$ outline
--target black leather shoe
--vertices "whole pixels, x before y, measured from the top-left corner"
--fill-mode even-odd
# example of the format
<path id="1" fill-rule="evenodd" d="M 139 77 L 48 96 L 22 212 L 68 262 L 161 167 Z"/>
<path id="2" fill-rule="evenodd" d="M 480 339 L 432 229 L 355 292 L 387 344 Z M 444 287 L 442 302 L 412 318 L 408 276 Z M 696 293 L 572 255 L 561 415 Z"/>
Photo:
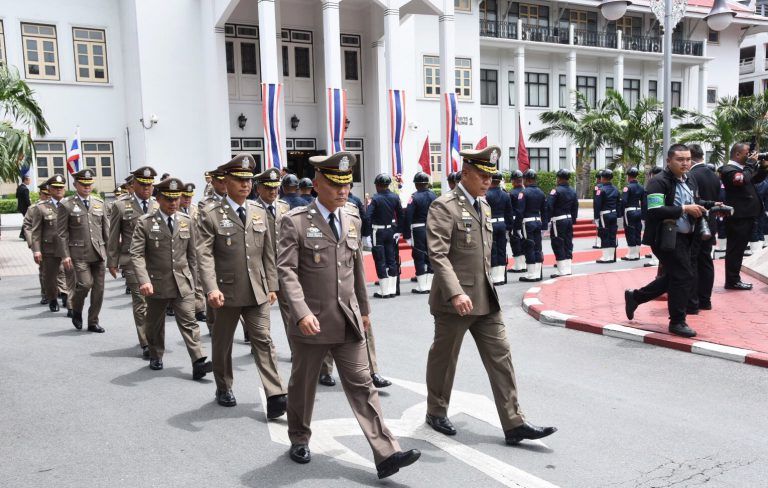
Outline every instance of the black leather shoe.
<path id="1" fill-rule="evenodd" d="M 64 293 L 59 294 L 59 296 L 61 300 L 62 307 L 65 308 L 67 307 L 67 303 L 68 295 Z"/>
<path id="2" fill-rule="evenodd" d="M 48 298 L 42 297 L 40 301 L 40 304 L 43 305 L 47 305 L 49 302 Z"/>
<path id="3" fill-rule="evenodd" d="M 285 414 L 287 406 L 287 395 L 283 394 L 270 397 L 267 400 L 267 419 L 274 419 L 279 417 Z"/>
<path id="4" fill-rule="evenodd" d="M 232 391 L 233 390 L 220 391 L 222 390 L 216 390 L 216 400 L 219 405 L 227 407 L 233 407 L 237 405 L 236 399 Z"/>
<path id="5" fill-rule="evenodd" d="M 699 313 L 699 308 L 694 309 L 692 308 L 686 308 L 686 315 L 698 315 Z"/>
<path id="6" fill-rule="evenodd" d="M 163 363 L 161 359 L 155 358 L 151 358 L 149 364 L 149 368 L 153 370 L 162 370 L 163 368 Z"/>
<path id="7" fill-rule="evenodd" d="M 81 330 L 83 326 L 82 317 L 82 313 L 77 311 L 72 310 L 72 322 L 75 328 L 79 330 Z"/>
<path id="8" fill-rule="evenodd" d="M 738 282 L 737 283 L 731 284 L 726 284 L 723 288 L 730 290 L 751 290 L 752 288 L 752 283 Z"/>
<path id="9" fill-rule="evenodd" d="M 171 306 L 167 306 L 166 309 L 166 316 L 175 316 L 175 314 L 174 310 Z"/>
<path id="10" fill-rule="evenodd" d="M 511 430 L 505 431 L 505 441 L 507 445 L 517 445 L 523 440 L 532 440 L 546 437 L 556 432 L 558 428 L 552 427 L 539 427 L 524 421 L 522 425 Z"/>
<path id="11" fill-rule="evenodd" d="M 670 324 L 668 329 L 670 333 L 683 337 L 690 338 L 695 337 L 697 334 L 693 329 L 689 327 L 687 323 L 683 322 L 679 323 Z"/>
<path id="12" fill-rule="evenodd" d="M 295 462 L 301 464 L 308 464 L 311 460 L 311 454 L 308 445 L 304 444 L 295 444 L 290 447 L 289 454 L 291 459 Z"/>
<path id="13" fill-rule="evenodd" d="M 414 288 L 414 289 L 411 290 L 412 293 L 417 294 L 428 294 L 431 292 L 428 290 L 418 290 Z"/>
<path id="14" fill-rule="evenodd" d="M 100 333 L 104 333 L 105 331 L 106 330 L 97 324 L 92 324 L 94 325 L 89 325 L 87 329 L 89 332 Z"/>
<path id="15" fill-rule="evenodd" d="M 635 299 L 633 294 L 634 290 L 625 290 L 624 296 L 625 298 L 625 314 L 629 320 L 633 320 L 635 310 L 638 308 L 639 304 Z"/>
<path id="16" fill-rule="evenodd" d="M 199 380 L 206 376 L 206 374 L 212 372 L 212 361 L 206 361 L 206 357 L 200 359 L 193 363 L 193 380 Z"/>
<path id="17" fill-rule="evenodd" d="M 250 344 L 249 336 L 248 333 L 244 331 L 243 343 L 244 342 L 246 344 Z"/>
<path id="18" fill-rule="evenodd" d="M 205 312 L 203 311 L 199 311 L 201 312 L 196 312 L 195 317 L 196 321 L 202 322 L 206 322 L 207 321 L 207 317 Z"/>
<path id="19" fill-rule="evenodd" d="M 418 281 L 416 276 L 413 277 L 412 278 L 411 276 L 410 281 L 414 283 Z"/>
<path id="20" fill-rule="evenodd" d="M 320 374 L 319 379 L 319 384 L 326 386 L 331 387 L 336 385 L 336 382 L 332 375 L 328 374 Z"/>
<path id="21" fill-rule="evenodd" d="M 49 302 L 49 310 L 52 312 L 57 312 L 60 310 L 58 302 L 55 298 L 54 300 Z"/>
<path id="22" fill-rule="evenodd" d="M 457 431 L 451 422 L 447 417 L 439 417 L 428 414 L 426 416 L 426 423 L 429 425 L 435 430 L 445 435 L 451 436 L 456 434 Z"/>
<path id="23" fill-rule="evenodd" d="M 418 449 L 414 449 L 407 451 L 398 451 L 377 465 L 377 473 L 379 480 L 390 476 L 398 472 L 402 468 L 406 467 L 414 463 L 420 458 L 421 453 Z"/>
<path id="24" fill-rule="evenodd" d="M 374 292 L 373 296 L 376 298 L 389 298 L 390 295 L 383 295 L 377 292 Z"/>
<path id="25" fill-rule="evenodd" d="M 142 350 L 142 358 L 147 360 L 150 359 L 150 353 L 149 346 L 147 345 L 143 346 L 141 346 Z"/>
<path id="26" fill-rule="evenodd" d="M 711 302 L 701 302 L 700 300 L 699 305 L 699 310 L 712 310 L 712 306 Z"/>
<path id="27" fill-rule="evenodd" d="M 518 270 L 514 269 L 509 269 L 508 268 L 507 273 L 523 273 L 527 272 L 527 269 L 522 269 Z"/>
<path id="28" fill-rule="evenodd" d="M 73 316 L 73 311 L 70 309 L 67 310 L 67 315 L 65 315 L 69 318 L 72 318 Z"/>
<path id="29" fill-rule="evenodd" d="M 377 388 L 384 388 L 390 386 L 391 386 L 392 382 L 384 378 L 379 374 L 374 372 L 371 376 L 373 381 L 374 386 Z"/>

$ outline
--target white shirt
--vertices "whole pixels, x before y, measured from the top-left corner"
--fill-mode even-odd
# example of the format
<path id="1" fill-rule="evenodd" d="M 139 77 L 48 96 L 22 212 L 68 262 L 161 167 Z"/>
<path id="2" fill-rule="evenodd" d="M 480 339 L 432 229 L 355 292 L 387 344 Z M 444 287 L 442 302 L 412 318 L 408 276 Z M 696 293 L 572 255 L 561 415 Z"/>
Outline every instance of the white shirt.
<path id="1" fill-rule="evenodd" d="M 52 197 L 51 196 L 50 201 L 54 206 L 54 208 L 57 208 L 59 205 L 59 201 Z"/>
<path id="2" fill-rule="evenodd" d="M 170 216 L 165 214 L 160 210 L 158 209 L 159 214 L 163 220 L 163 222 L 167 224 L 168 218 L 170 217 L 175 229 L 176 215 L 176 214 Z"/>
<path id="3" fill-rule="evenodd" d="M 247 208 L 238 204 L 232 200 L 229 196 L 225 197 L 227 203 L 232 207 L 235 212 L 235 214 L 239 216 L 238 209 L 242 207 L 246 212 L 246 216 L 247 214 Z"/>
<path id="4" fill-rule="evenodd" d="M 82 198 L 79 194 L 77 196 L 86 208 L 90 208 L 90 196 L 86 198 Z"/>
<path id="5" fill-rule="evenodd" d="M 744 166 L 732 160 L 730 160 L 728 164 L 731 164 L 737 167 L 742 170 L 744 169 Z"/>
<path id="6" fill-rule="evenodd" d="M 324 206 L 322 204 L 319 199 L 315 199 L 316 204 L 320 213 L 325 221 L 330 224 L 328 221 L 331 213 L 335 214 L 335 225 L 338 235 L 341 236 L 340 211 L 338 208 L 332 212 Z"/>
<path id="7" fill-rule="evenodd" d="M 148 209 L 149 211 L 149 206 L 150 204 L 149 199 L 145 200 L 143 200 L 139 198 L 134 194 L 134 198 L 138 204 L 139 208 L 143 210 L 142 202 L 146 202 L 147 211 Z"/>

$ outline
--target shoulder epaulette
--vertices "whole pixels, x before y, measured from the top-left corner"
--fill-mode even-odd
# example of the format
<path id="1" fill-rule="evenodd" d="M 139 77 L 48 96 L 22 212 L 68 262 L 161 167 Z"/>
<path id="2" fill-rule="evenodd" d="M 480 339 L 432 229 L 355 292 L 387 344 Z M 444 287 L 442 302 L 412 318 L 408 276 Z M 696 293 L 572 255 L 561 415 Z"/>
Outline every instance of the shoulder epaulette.
<path id="1" fill-rule="evenodd" d="M 300 206 L 289 210 L 289 211 L 284 214 L 289 216 L 298 215 L 303 213 L 307 213 L 309 211 L 308 207 L 304 206 Z"/>

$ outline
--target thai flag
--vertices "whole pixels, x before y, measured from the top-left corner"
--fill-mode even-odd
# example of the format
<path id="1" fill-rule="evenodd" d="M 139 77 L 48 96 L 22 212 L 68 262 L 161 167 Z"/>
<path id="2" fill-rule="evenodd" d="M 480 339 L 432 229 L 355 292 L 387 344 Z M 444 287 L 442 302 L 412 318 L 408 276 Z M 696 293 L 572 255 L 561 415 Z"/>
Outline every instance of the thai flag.
<path id="1" fill-rule="evenodd" d="M 79 128 L 77 128 L 67 158 L 67 169 L 70 174 L 73 174 L 80 171 L 81 167 L 82 155 L 80 133 Z"/>
<path id="2" fill-rule="evenodd" d="M 475 146 L 476 151 L 477 150 L 481 150 L 486 148 L 488 144 L 488 139 L 486 134 L 479 140 Z"/>
<path id="3" fill-rule="evenodd" d="M 390 121 L 392 150 L 392 170 L 395 177 L 403 174 L 403 142 L 406 124 L 405 90 L 389 90 Z"/>
<path id="4" fill-rule="evenodd" d="M 446 167 L 450 167 L 450 172 L 458 172 L 460 159 L 459 153 L 460 151 L 460 138 L 457 129 L 457 118 L 458 118 L 456 97 L 455 93 L 445 93 L 446 121 L 446 161 L 450 161 L 450 166 L 446 165 Z"/>
<path id="5" fill-rule="evenodd" d="M 345 124 L 347 119 L 346 96 L 346 90 L 337 88 L 328 88 L 328 116 L 329 138 L 331 145 L 331 153 L 335 153 L 344 150 Z"/>
<path id="6" fill-rule="evenodd" d="M 279 128 L 280 120 L 279 114 L 280 106 L 280 100 L 282 85 L 276 84 L 262 83 L 262 95 L 263 107 L 262 111 L 265 140 L 265 168 L 274 167 L 280 169 L 282 166 L 282 150 L 280 145 L 281 141 Z"/>

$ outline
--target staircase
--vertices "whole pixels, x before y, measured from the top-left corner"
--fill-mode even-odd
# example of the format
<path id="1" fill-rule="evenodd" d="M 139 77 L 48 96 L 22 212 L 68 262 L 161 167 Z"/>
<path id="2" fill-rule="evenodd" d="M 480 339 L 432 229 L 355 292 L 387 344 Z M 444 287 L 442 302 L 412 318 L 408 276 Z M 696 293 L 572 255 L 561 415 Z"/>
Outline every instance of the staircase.
<path id="1" fill-rule="evenodd" d="M 573 230 L 574 238 L 593 237 L 597 236 L 597 227 L 592 219 L 577 219 Z M 617 233 L 618 236 L 624 235 L 624 230 L 620 228 Z"/>

